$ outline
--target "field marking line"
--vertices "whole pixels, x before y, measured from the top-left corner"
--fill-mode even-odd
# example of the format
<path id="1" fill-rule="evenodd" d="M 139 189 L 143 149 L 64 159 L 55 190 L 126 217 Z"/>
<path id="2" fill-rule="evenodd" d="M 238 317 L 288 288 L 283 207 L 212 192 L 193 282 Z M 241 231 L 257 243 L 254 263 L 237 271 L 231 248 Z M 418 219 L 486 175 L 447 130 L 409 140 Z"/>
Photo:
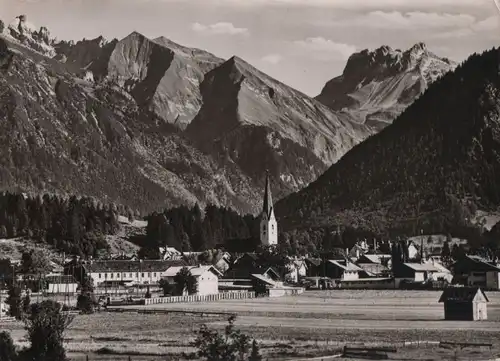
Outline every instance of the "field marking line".
<path id="1" fill-rule="evenodd" d="M 343 354 L 338 354 L 334 355 L 326 356 L 310 358 L 298 359 L 289 359 L 285 361 L 288 361 L 326 361 L 326 360 L 339 358 L 343 356 Z"/>

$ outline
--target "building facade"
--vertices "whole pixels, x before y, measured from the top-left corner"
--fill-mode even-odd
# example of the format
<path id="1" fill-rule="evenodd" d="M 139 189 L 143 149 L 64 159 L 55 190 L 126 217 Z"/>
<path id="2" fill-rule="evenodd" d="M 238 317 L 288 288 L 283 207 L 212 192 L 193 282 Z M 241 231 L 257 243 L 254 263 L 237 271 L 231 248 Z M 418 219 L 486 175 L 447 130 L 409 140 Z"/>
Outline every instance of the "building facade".
<path id="1" fill-rule="evenodd" d="M 219 279 L 222 275 L 215 267 L 211 266 L 188 266 L 190 273 L 196 278 L 197 282 L 197 288 L 196 295 L 210 295 L 219 293 Z M 167 270 L 162 278 L 167 280 L 169 283 L 174 284 L 174 279 L 177 274 L 183 267 L 172 267 Z"/>
<path id="2" fill-rule="evenodd" d="M 454 287 L 445 289 L 439 301 L 439 302 L 444 304 L 444 314 L 446 320 L 461 320 L 470 321 L 487 320 L 487 302 L 489 302 L 488 298 L 480 288 L 476 287 Z"/>
<path id="3" fill-rule="evenodd" d="M 266 182 L 263 205 L 263 210 L 261 214 L 260 227 L 260 236 L 261 244 L 265 246 L 272 246 L 278 244 L 278 227 L 274 212 L 274 208 L 272 198 L 269 177 L 267 174 L 266 178 Z"/>

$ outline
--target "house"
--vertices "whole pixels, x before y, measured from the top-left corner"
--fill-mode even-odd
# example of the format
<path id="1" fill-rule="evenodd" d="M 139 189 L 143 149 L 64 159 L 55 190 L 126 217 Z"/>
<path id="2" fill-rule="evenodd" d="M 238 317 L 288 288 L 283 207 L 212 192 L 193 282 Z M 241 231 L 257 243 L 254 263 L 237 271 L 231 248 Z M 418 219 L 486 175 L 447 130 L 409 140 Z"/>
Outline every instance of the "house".
<path id="1" fill-rule="evenodd" d="M 364 271 L 361 268 L 348 260 L 326 260 L 324 263 L 325 272 L 325 276 L 335 280 L 343 281 L 344 280 L 350 280 L 359 279 L 359 273 Z"/>
<path id="2" fill-rule="evenodd" d="M 370 254 L 366 253 L 361 256 L 356 262 L 356 266 L 357 265 L 369 274 L 372 274 L 376 276 L 387 275 L 390 271 L 388 265 L 392 255 L 382 254 Z"/>
<path id="3" fill-rule="evenodd" d="M 191 274 L 196 278 L 197 282 L 197 290 L 196 295 L 204 295 L 219 294 L 219 278 L 222 277 L 222 273 L 213 266 L 187 266 Z M 174 279 L 177 274 L 184 266 L 175 266 L 170 268 L 162 274 L 162 279 L 166 279 L 171 284 L 175 283 Z"/>
<path id="4" fill-rule="evenodd" d="M 294 283 L 298 283 L 299 280 L 307 276 L 307 265 L 305 261 L 304 260 L 296 259 L 291 259 L 286 268 L 287 268 L 287 272 L 285 276 L 285 279 L 290 282 Z"/>
<path id="5" fill-rule="evenodd" d="M 182 252 L 178 251 L 176 248 L 172 247 L 160 247 L 159 249 L 161 257 L 164 260 L 178 260 L 182 259 Z"/>
<path id="6" fill-rule="evenodd" d="M 358 241 L 350 250 L 346 250 L 346 254 L 353 260 L 355 261 L 360 258 L 363 254 L 368 253 L 370 248 L 366 240 L 361 240 L 363 241 Z"/>
<path id="7" fill-rule="evenodd" d="M 478 287 L 451 287 L 445 289 L 439 300 L 440 303 L 444 303 L 444 312 L 446 320 L 465 320 L 470 321 L 483 320 L 487 320 L 487 303 L 489 300 L 482 290 Z"/>
<path id="8" fill-rule="evenodd" d="M 215 257 L 217 257 L 216 258 L 213 263 L 213 264 L 220 272 L 224 274 L 230 267 L 231 263 L 231 256 L 228 252 L 224 252 L 222 253 L 217 253 Z"/>
<path id="9" fill-rule="evenodd" d="M 0 318 L 2 317 L 6 317 L 8 314 L 9 307 L 4 301 L 0 301 Z"/>
<path id="10" fill-rule="evenodd" d="M 309 277 L 318 277 L 322 275 L 322 260 L 318 258 L 306 258 L 304 261 L 307 269 L 306 272 L 306 276 Z"/>
<path id="11" fill-rule="evenodd" d="M 437 269 L 437 272 L 431 272 L 430 275 L 430 279 L 434 281 L 444 280 L 448 283 L 452 283 L 453 277 L 453 275 L 451 271 L 444 266 L 439 262 L 431 259 L 432 260 L 425 261 L 424 263 L 432 265 L 433 267 Z"/>
<path id="12" fill-rule="evenodd" d="M 52 274 L 53 275 L 48 275 L 44 277 L 45 285 L 45 292 L 51 294 L 73 294 L 77 293 L 78 284 L 74 277 L 70 275 L 66 275 Z"/>
<path id="13" fill-rule="evenodd" d="M 439 273 L 439 269 L 430 263 L 403 263 L 398 269 L 396 276 L 395 274 L 396 284 L 397 287 L 401 281 L 420 282 L 424 282 L 428 280 L 433 279 L 433 274 Z"/>
<path id="14" fill-rule="evenodd" d="M 454 275 L 454 282 L 468 286 L 482 287 L 483 289 L 500 290 L 500 267 L 497 263 L 489 262 L 482 258 L 477 256 L 465 256 L 452 265 L 451 268 Z"/>
<path id="15" fill-rule="evenodd" d="M 219 288 L 226 290 L 250 290 L 254 288 L 255 284 L 256 275 L 263 277 L 267 280 L 282 284 L 281 278 L 278 272 L 271 267 L 266 268 L 266 267 L 238 268 L 233 266 L 219 281 Z"/>
<path id="16" fill-rule="evenodd" d="M 167 261 L 157 260 L 141 260 L 137 261 L 117 260 L 109 260 L 105 261 L 92 261 L 85 263 L 75 262 L 71 262 L 65 266 L 64 274 L 74 276 L 80 284 L 83 277 L 90 276 L 94 282 L 94 287 L 115 286 L 144 285 L 157 284 L 167 270 L 171 267 L 187 265 L 183 260 L 171 260 Z"/>
<path id="17" fill-rule="evenodd" d="M 408 243 L 408 258 L 409 260 L 413 260 L 419 258 L 420 256 L 420 249 L 421 245 L 417 244 L 416 241 L 410 240 Z"/>

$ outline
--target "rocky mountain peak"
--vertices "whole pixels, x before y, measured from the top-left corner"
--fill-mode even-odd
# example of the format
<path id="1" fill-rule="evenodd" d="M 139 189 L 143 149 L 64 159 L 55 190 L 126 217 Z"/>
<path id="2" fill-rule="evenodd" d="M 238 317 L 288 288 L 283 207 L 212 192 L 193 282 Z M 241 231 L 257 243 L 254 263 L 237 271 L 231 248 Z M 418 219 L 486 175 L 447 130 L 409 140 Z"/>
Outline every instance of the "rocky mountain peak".
<path id="1" fill-rule="evenodd" d="M 445 58 L 440 57 L 429 51 L 425 43 L 417 43 L 405 51 L 394 49 L 386 45 L 372 51 L 366 49 L 354 54 L 349 58 L 342 75 L 327 82 L 321 93 L 317 98 L 322 103 L 335 110 L 355 111 L 360 121 L 378 130 L 386 126 L 410 104 L 427 89 L 428 85 L 449 71 L 454 69 L 457 64 Z"/>
<path id="2" fill-rule="evenodd" d="M 53 58 L 56 54 L 54 47 L 55 39 L 51 38 L 49 30 L 43 26 L 38 29 L 31 23 L 28 20 L 27 15 L 19 15 L 12 21 L 4 31 L 4 34 L 14 39 L 24 45 L 42 54 Z"/>

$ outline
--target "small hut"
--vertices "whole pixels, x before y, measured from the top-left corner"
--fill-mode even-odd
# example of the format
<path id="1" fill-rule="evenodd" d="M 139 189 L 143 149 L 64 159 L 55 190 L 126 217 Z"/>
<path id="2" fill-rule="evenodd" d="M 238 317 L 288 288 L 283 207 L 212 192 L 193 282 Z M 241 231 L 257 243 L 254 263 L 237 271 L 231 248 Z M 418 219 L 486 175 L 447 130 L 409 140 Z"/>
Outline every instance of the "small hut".
<path id="1" fill-rule="evenodd" d="M 439 300 L 440 303 L 444 303 L 444 312 L 446 320 L 466 320 L 470 321 L 485 320 L 487 319 L 487 305 L 488 299 L 484 292 L 478 287 L 451 287 L 445 289 Z"/>

